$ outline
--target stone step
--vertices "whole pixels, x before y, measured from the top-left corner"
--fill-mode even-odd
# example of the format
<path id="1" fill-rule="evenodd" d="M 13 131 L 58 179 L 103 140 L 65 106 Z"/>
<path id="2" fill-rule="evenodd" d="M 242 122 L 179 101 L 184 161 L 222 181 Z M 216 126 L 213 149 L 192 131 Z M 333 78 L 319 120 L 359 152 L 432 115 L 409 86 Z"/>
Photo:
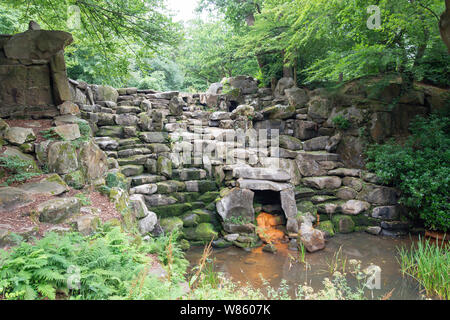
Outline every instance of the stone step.
<path id="1" fill-rule="evenodd" d="M 131 182 L 131 186 L 134 187 L 143 185 L 156 183 L 161 181 L 165 181 L 168 179 L 163 176 L 150 174 L 141 174 L 143 175 L 132 176 L 128 178 Z"/>
<path id="2" fill-rule="evenodd" d="M 322 161 L 340 161 L 341 159 L 340 155 L 335 153 L 329 153 L 325 151 L 300 151 L 297 153 L 303 157 L 303 158 L 307 160 Z"/>
<path id="3" fill-rule="evenodd" d="M 206 170 L 197 168 L 184 168 L 182 169 L 177 169 L 173 170 L 173 174 L 172 177 L 173 179 L 177 179 L 181 181 L 198 180 L 202 180 L 206 179 L 207 175 L 207 174 Z"/>

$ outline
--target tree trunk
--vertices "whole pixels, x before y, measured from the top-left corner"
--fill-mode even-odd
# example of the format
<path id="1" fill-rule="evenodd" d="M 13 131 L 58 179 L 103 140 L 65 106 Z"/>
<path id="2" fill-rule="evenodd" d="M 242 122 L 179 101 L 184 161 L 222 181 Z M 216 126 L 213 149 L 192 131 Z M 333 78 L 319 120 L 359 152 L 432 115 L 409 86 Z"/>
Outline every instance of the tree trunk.
<path id="1" fill-rule="evenodd" d="M 450 0 L 445 0 L 446 7 L 446 11 L 442 14 L 440 20 L 439 25 L 441 36 L 448 49 L 449 54 L 450 52 Z"/>
<path id="2" fill-rule="evenodd" d="M 425 53 L 429 39 L 429 33 L 427 29 L 425 29 L 424 32 L 424 41 L 418 48 L 415 56 L 414 63 L 413 67 L 417 67 L 420 61 L 423 57 Z"/>
<path id="3" fill-rule="evenodd" d="M 281 53 L 283 58 L 283 77 L 290 78 L 294 78 L 294 72 L 292 67 L 288 67 L 287 65 L 289 61 L 285 58 L 285 52 L 284 49 Z"/>

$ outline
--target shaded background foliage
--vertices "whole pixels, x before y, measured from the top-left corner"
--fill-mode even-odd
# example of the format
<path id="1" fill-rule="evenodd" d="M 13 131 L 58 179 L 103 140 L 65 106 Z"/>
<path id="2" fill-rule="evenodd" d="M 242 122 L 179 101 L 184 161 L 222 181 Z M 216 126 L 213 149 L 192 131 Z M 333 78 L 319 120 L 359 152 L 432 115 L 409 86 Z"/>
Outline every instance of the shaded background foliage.
<path id="1" fill-rule="evenodd" d="M 66 53 L 69 77 L 87 82 L 124 86 L 148 87 L 159 90 L 201 91 L 224 77 L 246 74 L 259 78 L 262 86 L 270 86 L 272 80 L 284 76 L 293 76 L 298 84 L 304 86 L 338 80 L 341 74 L 344 80 L 391 72 L 411 75 L 415 80 L 445 87 L 450 86 L 450 57 L 440 36 L 438 26 L 439 17 L 446 7 L 443 0 L 380 0 L 375 2 L 381 12 L 381 26 L 377 29 L 368 29 L 367 22 L 372 13 L 367 11 L 369 4 L 364 0 L 199 0 L 198 12 L 208 12 L 208 21 L 199 18 L 183 23 L 173 22 L 163 0 L 99 0 L 5 0 L 0 5 L 0 33 L 14 33 L 26 30 L 28 21 L 35 20 L 46 29 L 59 29 L 72 32 L 75 40 Z M 67 24 L 71 4 L 80 7 L 81 28 L 70 29 Z"/>

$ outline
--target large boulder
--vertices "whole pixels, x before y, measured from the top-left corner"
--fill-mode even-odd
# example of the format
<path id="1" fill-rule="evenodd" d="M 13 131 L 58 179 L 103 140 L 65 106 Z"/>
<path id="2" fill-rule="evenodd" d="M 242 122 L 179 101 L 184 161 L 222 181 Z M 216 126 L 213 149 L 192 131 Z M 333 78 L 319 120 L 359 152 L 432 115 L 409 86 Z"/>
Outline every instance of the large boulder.
<path id="1" fill-rule="evenodd" d="M 117 102 L 119 95 L 116 89 L 110 86 L 105 85 L 92 85 L 91 88 L 93 92 L 95 101 L 108 101 Z"/>
<path id="2" fill-rule="evenodd" d="M 280 105 L 276 105 L 274 106 L 268 107 L 262 110 L 261 112 L 266 119 L 275 120 L 273 119 L 278 119 L 283 120 L 291 118 L 295 115 L 295 108 L 291 106 Z"/>
<path id="3" fill-rule="evenodd" d="M 311 223 L 306 223 L 306 222 L 301 225 L 299 232 L 298 242 L 303 244 L 308 252 L 312 253 L 321 250 L 325 248 L 325 239 L 324 234 L 322 231 L 313 228 Z"/>
<path id="4" fill-rule="evenodd" d="M 318 134 L 318 126 L 316 122 L 310 121 L 296 120 L 294 123 L 294 136 L 299 139 L 302 140 L 308 140 L 313 138 L 317 136 Z"/>
<path id="5" fill-rule="evenodd" d="M 251 77 L 247 76 L 235 76 L 237 77 L 233 77 L 222 80 L 222 83 L 228 84 L 233 88 L 239 89 L 240 93 L 244 95 L 257 93 L 258 89 L 258 85 L 257 80 Z"/>
<path id="6" fill-rule="evenodd" d="M 48 168 L 50 172 L 61 174 L 66 174 L 74 171 L 78 169 L 79 165 L 76 150 L 72 144 L 68 141 L 59 141 L 61 142 L 56 142 L 50 145 L 48 149 Z"/>
<path id="7" fill-rule="evenodd" d="M 353 215 L 357 215 L 368 210 L 370 208 L 370 204 L 368 202 L 356 200 L 350 200 L 341 206 L 342 211 L 344 214 Z"/>
<path id="8" fill-rule="evenodd" d="M 35 182 L 26 183 L 19 186 L 20 189 L 25 191 L 30 194 L 37 195 L 56 196 L 66 192 L 70 190 L 69 186 L 66 183 L 59 175 L 53 174 L 39 181 Z"/>
<path id="9" fill-rule="evenodd" d="M 299 151 L 297 150 L 302 150 L 303 146 L 301 141 L 298 139 L 294 137 L 285 135 L 280 135 L 279 140 L 280 147 L 283 148 L 290 150 Z"/>
<path id="10" fill-rule="evenodd" d="M 308 187 L 310 187 L 322 190 L 325 189 L 337 189 L 342 186 L 342 181 L 339 177 L 331 176 L 325 176 L 323 177 L 308 177 L 303 179 L 303 183 Z"/>
<path id="11" fill-rule="evenodd" d="M 84 143 L 81 148 L 79 157 L 81 165 L 85 172 L 86 178 L 90 181 L 95 180 L 103 176 L 108 169 L 108 165 L 107 158 L 106 154 L 91 140 L 88 142 Z"/>
<path id="12" fill-rule="evenodd" d="M 254 193 L 253 191 L 246 189 L 235 188 L 226 192 L 226 195 L 216 202 L 216 207 L 218 213 L 224 221 L 226 221 L 233 217 L 238 218 L 240 217 L 248 222 L 253 222 L 255 213 L 253 205 Z"/>
<path id="13" fill-rule="evenodd" d="M 169 105 L 169 114 L 175 116 L 179 116 L 183 114 L 183 108 L 186 104 L 182 98 L 180 97 L 174 97 L 170 100 Z"/>
<path id="14" fill-rule="evenodd" d="M 41 222 L 57 224 L 61 223 L 73 216 L 80 213 L 81 203 L 78 198 L 73 197 L 68 198 L 52 199 L 37 206 L 37 213 L 39 216 L 39 221 Z"/>
<path id="15" fill-rule="evenodd" d="M 4 136 L 4 138 L 12 144 L 17 145 L 22 145 L 22 144 L 36 140 L 36 137 L 33 131 L 34 130 L 30 128 L 14 127 L 10 127 L 6 132 Z"/>
<path id="16" fill-rule="evenodd" d="M 13 35 L 5 44 L 4 49 L 5 56 L 9 59 L 23 60 L 31 62 L 41 60 L 45 60 L 49 63 L 50 58 L 54 56 L 68 45 L 70 45 L 73 41 L 72 35 L 70 33 L 61 31 L 35 30 L 29 30 L 25 32 Z"/>
<path id="17" fill-rule="evenodd" d="M 281 169 L 259 168 L 246 167 L 242 166 L 243 167 L 238 167 L 234 168 L 233 172 L 233 176 L 237 178 L 249 179 L 256 180 L 267 180 L 285 182 L 291 179 L 290 175 L 286 171 Z"/>
<path id="18" fill-rule="evenodd" d="M 292 88 L 286 89 L 285 90 L 285 94 L 288 99 L 290 105 L 296 108 L 296 109 L 300 108 L 304 108 L 309 100 L 309 98 L 306 90 L 295 87 Z"/>
<path id="19" fill-rule="evenodd" d="M 0 190 L 0 211 L 13 211 L 19 208 L 27 205 L 33 201 L 29 193 L 24 190 L 18 188 L 6 187 L 2 187 Z"/>
<path id="20" fill-rule="evenodd" d="M 288 89 L 289 89 L 295 86 L 295 83 L 293 79 L 289 77 L 284 77 L 279 80 L 275 89 L 274 94 L 276 97 L 285 96 L 285 90 Z"/>

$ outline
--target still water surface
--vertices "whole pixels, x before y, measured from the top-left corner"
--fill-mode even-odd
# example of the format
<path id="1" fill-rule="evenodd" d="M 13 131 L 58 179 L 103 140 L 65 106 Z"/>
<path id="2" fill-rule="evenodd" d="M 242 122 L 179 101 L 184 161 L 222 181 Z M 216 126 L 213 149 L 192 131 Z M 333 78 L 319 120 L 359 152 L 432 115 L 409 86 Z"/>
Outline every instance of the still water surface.
<path id="1" fill-rule="evenodd" d="M 293 262 L 292 257 L 298 256 L 298 252 L 289 250 L 286 244 L 277 244 L 278 252 L 274 254 L 263 252 L 261 248 L 253 249 L 250 253 L 235 247 L 223 249 L 214 249 L 211 257 L 215 262 L 215 270 L 223 273 L 237 282 L 247 283 L 256 288 L 264 288 L 261 276 L 270 283 L 271 287 L 278 288 L 283 278 L 291 288 L 290 294 L 294 297 L 294 290 L 298 285 L 306 283 L 317 291 L 323 288 L 323 278 L 330 277 L 329 264 L 336 252 L 342 247 L 343 258 L 347 258 L 347 266 L 349 265 L 348 261 L 352 259 L 360 260 L 362 269 L 374 264 L 381 268 L 381 290 L 365 290 L 367 299 L 379 299 L 393 290 L 390 300 L 412 300 L 423 299 L 420 289 L 415 281 L 402 277 L 397 260 L 397 247 L 402 246 L 410 247 L 415 238 L 394 239 L 372 236 L 365 233 L 353 233 L 351 234 L 338 234 L 329 240 L 324 250 L 311 254 L 307 253 L 305 258 L 310 267 L 306 269 L 304 264 Z M 203 251 L 202 247 L 194 247 L 186 255 L 193 266 L 197 264 Z M 348 282 L 351 287 L 359 284 L 353 276 L 348 276 Z"/>

